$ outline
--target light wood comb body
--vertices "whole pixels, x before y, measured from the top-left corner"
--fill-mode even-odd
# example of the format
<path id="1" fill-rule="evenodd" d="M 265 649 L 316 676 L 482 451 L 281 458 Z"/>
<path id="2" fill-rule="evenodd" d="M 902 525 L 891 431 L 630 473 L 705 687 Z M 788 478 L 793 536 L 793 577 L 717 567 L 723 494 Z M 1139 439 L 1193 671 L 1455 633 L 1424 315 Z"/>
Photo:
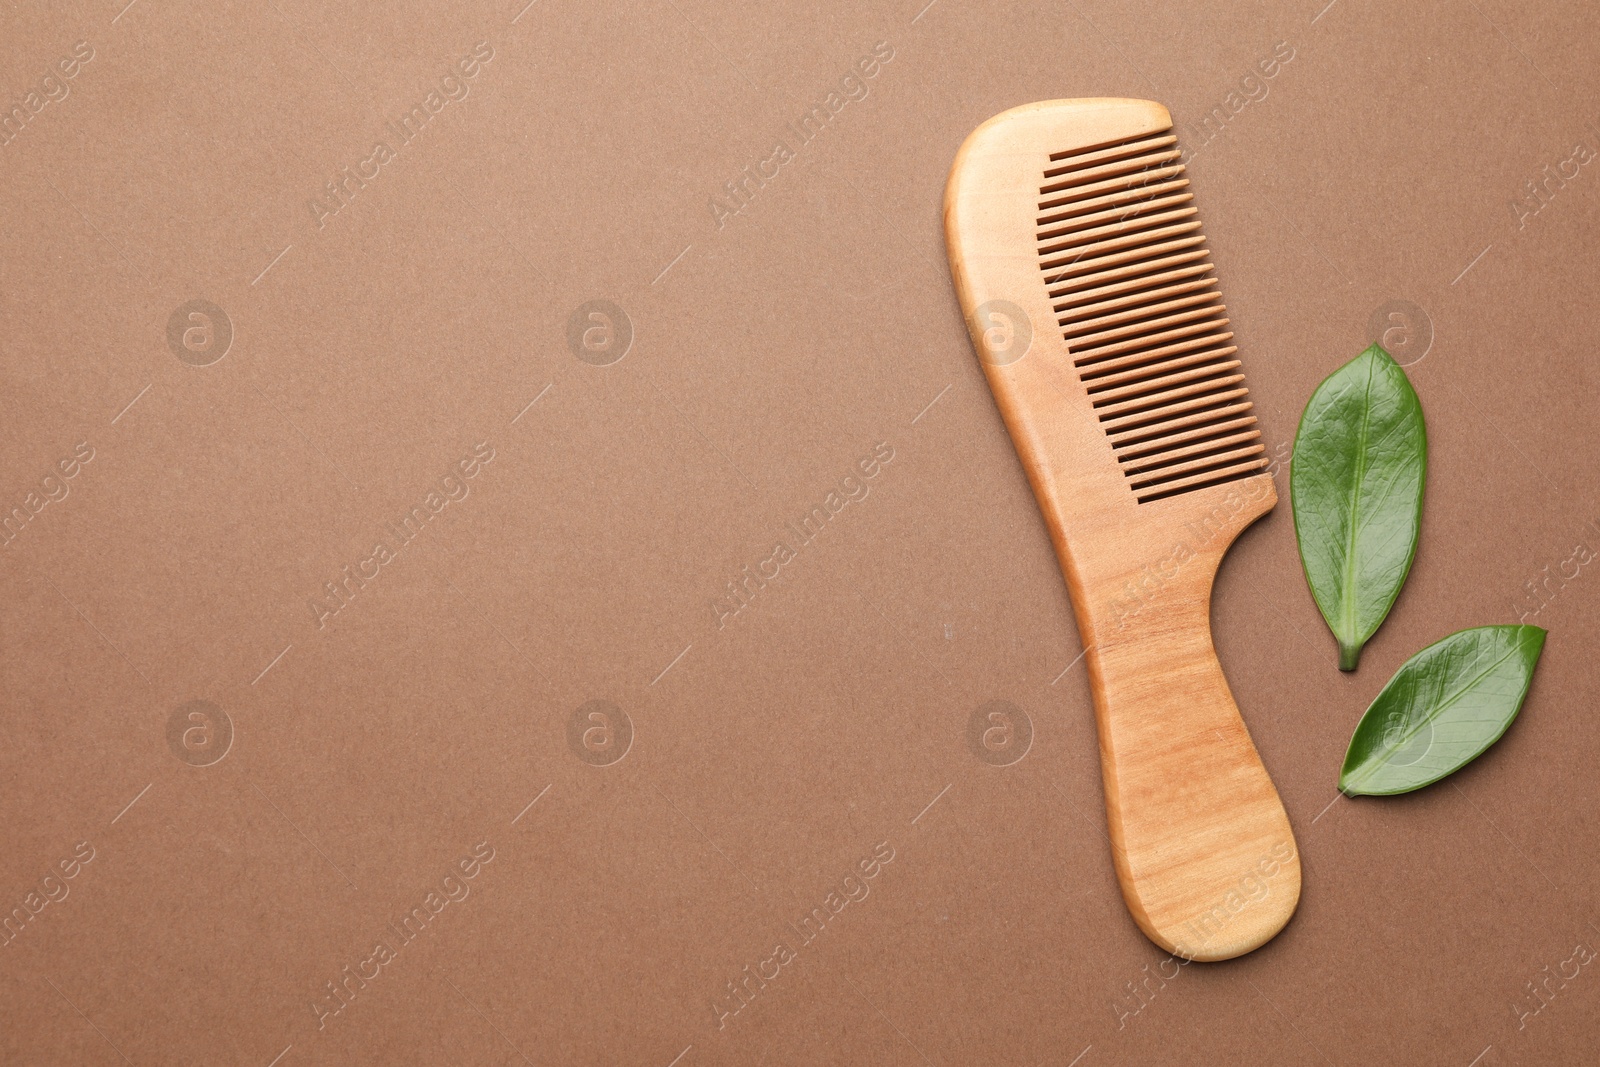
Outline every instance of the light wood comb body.
<path id="1" fill-rule="evenodd" d="M 1222 556 L 1240 532 L 1277 502 L 1261 445 L 1165 107 L 1148 101 L 1101 99 L 1044 102 L 1007 111 L 979 127 L 960 149 L 946 190 L 945 219 L 952 274 L 987 377 L 1046 520 L 1075 607 L 1096 709 L 1111 844 L 1124 898 L 1139 927 L 1163 949 L 1197 960 L 1229 959 L 1262 945 L 1286 925 L 1300 897 L 1300 860 L 1287 816 L 1239 714 L 1214 652 L 1209 620 L 1211 585 Z"/>

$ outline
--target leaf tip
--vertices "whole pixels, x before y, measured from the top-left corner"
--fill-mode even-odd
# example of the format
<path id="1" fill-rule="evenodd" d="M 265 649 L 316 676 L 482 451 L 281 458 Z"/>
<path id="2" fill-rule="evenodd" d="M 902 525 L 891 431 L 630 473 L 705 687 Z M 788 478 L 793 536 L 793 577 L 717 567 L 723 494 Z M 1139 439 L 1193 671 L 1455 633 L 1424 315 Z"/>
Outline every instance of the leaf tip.
<path id="1" fill-rule="evenodd" d="M 1541 627 L 1533 625 L 1523 624 L 1519 628 L 1523 631 L 1521 641 L 1528 654 L 1530 670 L 1535 667 L 1542 656 L 1542 652 L 1549 632 Z"/>
<path id="2" fill-rule="evenodd" d="M 1353 762 L 1347 753 L 1347 759 L 1345 764 L 1341 769 L 1337 785 L 1339 793 L 1347 797 L 1366 795 L 1372 795 L 1369 791 L 1363 788 L 1359 782 L 1361 766 L 1359 762 Z"/>

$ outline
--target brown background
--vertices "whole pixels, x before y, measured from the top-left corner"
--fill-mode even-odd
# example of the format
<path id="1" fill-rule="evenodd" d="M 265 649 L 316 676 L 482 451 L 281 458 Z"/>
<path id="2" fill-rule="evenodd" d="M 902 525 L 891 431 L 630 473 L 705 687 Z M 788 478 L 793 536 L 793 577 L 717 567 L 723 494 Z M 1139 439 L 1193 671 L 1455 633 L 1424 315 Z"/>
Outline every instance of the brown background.
<path id="1" fill-rule="evenodd" d="M 1459 627 L 1516 620 L 1579 542 L 1600 548 L 1592 336 L 1600 173 L 1587 166 L 1521 224 L 1513 203 L 1543 168 L 1600 145 L 1600 18 L 1591 4 L 1226 3 L 1180 12 L 1152 3 L 817 3 L 759 10 L 694 1 L 318 5 L 311 2 L 13 4 L 0 18 L 0 95 L 18 100 L 81 40 L 95 55 L 0 153 L 0 504 L 19 505 L 79 442 L 95 455 L 0 554 L 1 904 L 18 908 L 83 840 L 95 856 L 0 952 L 0 1059 L 20 1064 L 596 1063 L 673 1064 L 1589 1063 L 1596 1057 L 1600 972 L 1549 982 L 1542 1011 L 1528 988 L 1599 938 L 1594 696 L 1600 577 L 1552 578 L 1537 616 L 1552 634 L 1524 713 L 1499 746 L 1454 778 L 1408 798 L 1330 802 L 1345 743 L 1364 706 L 1409 653 Z M 1193 159 L 1192 174 L 1269 446 L 1284 455 L 1314 384 L 1365 345 L 1375 308 L 1410 300 L 1399 334 L 1427 413 L 1432 453 L 1423 542 L 1407 588 L 1354 675 L 1345 676 L 1301 577 L 1287 503 L 1242 537 L 1220 575 L 1213 612 L 1219 654 L 1297 830 L 1307 881 L 1298 917 L 1262 951 L 1130 991 L 1164 963 L 1124 912 L 1107 853 L 1091 709 L 1071 611 L 1045 532 L 963 331 L 944 260 L 939 203 L 957 145 L 985 117 L 1032 99 L 1120 94 L 1163 100 L 1186 136 L 1282 41 L 1295 56 Z M 456 500 L 321 629 L 307 604 L 480 441 L 496 453 Z M 710 603 L 880 441 L 895 458 L 746 610 L 719 629 Z M 827 128 L 720 230 L 708 203 L 881 40 L 895 55 Z M 494 58 L 356 198 L 319 228 L 307 204 L 480 41 Z M 481 841 L 495 850 L 470 887 L 319 1031 L 315 1002 Z M 895 859 L 723 1029 L 711 1006 L 881 841 Z M 567 318 L 593 298 L 619 304 L 636 335 L 623 360 L 597 368 L 568 350 Z M 223 308 L 235 335 L 223 359 L 192 367 L 167 343 L 168 316 L 196 297 Z M 1032 721 L 1032 749 L 1009 767 L 981 762 L 966 741 L 974 708 L 1010 700 Z M 596 767 L 567 742 L 576 709 L 612 700 L 633 725 L 625 759 Z M 235 731 L 221 761 L 191 766 L 168 726 L 190 700 L 212 701 Z"/>

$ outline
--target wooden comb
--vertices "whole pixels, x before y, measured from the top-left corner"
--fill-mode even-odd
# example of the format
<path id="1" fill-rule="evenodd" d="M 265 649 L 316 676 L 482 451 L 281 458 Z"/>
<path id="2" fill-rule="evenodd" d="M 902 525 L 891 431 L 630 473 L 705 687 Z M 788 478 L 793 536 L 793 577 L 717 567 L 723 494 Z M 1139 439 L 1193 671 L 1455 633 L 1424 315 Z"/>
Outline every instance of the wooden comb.
<path id="1" fill-rule="evenodd" d="M 958 152 L 945 193 L 945 223 L 953 277 L 984 371 L 1044 515 L 1075 607 L 1096 710 L 1111 845 L 1123 896 L 1137 924 L 1162 949 L 1195 960 L 1225 960 L 1261 946 L 1288 922 L 1300 897 L 1299 856 L 1284 808 L 1247 732 L 1216 658 L 1210 631 L 1210 592 L 1221 557 L 1242 530 L 1277 502 L 1267 463 L 1167 109 L 1157 103 L 1126 99 L 1044 101 L 1004 112 L 977 128 Z"/>

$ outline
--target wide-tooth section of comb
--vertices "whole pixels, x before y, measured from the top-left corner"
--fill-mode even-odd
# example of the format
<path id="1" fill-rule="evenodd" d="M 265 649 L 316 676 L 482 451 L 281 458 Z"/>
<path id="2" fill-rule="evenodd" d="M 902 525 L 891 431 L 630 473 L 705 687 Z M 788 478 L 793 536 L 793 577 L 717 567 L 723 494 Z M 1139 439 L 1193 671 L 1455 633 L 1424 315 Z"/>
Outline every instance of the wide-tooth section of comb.
<path id="1" fill-rule="evenodd" d="M 1037 234 L 1041 273 L 1071 357 L 1132 492 L 1143 503 L 1254 474 L 1268 464 L 1221 299 L 1175 136 L 1170 129 L 1051 155 L 1041 184 Z"/>

